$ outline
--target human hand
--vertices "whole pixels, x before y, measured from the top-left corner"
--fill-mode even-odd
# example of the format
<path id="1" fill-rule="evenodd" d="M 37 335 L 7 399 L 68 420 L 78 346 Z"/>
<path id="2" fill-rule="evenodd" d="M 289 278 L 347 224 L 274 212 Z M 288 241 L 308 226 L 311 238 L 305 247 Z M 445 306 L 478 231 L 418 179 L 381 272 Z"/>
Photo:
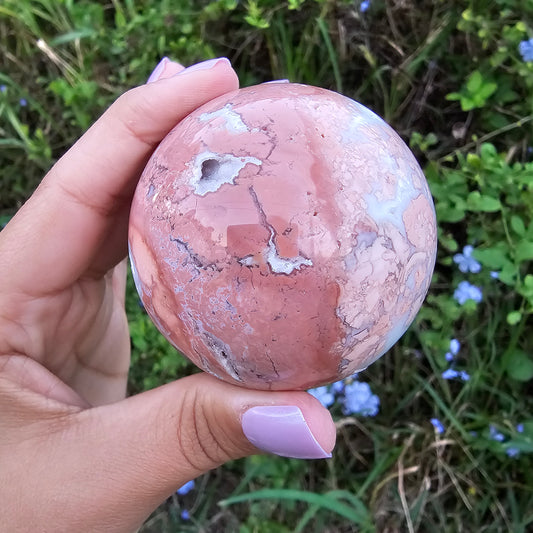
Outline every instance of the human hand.
<path id="1" fill-rule="evenodd" d="M 41 185 L 0 234 L 0 502 L 0 521 L 11 531 L 134 531 L 157 505 L 187 481 L 231 459 L 257 453 L 259 448 L 282 455 L 307 458 L 328 456 L 334 445 L 335 429 L 329 414 L 314 398 L 303 392 L 276 392 L 252 391 L 232 386 L 205 374 L 191 376 L 124 400 L 130 357 L 130 342 L 124 306 L 128 214 L 138 177 L 157 144 L 179 120 L 203 103 L 238 87 L 237 77 L 226 60 L 201 64 L 176 76 L 184 67 L 166 60 L 154 72 L 149 83 L 122 95 L 43 179 Z"/>

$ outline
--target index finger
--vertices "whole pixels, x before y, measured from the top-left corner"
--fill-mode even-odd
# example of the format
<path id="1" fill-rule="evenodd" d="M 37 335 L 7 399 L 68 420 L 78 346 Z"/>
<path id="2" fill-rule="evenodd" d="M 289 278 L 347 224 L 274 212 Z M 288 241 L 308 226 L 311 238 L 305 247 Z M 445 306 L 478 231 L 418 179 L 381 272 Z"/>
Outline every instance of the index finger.
<path id="1" fill-rule="evenodd" d="M 153 150 L 168 132 L 183 118 L 202 104 L 222 94 L 238 88 L 238 78 L 226 59 L 211 62 L 211 68 L 195 70 L 132 89 L 120 97 L 67 153 L 52 168 L 34 194 L 0 234 L 0 288 L 9 280 L 8 287 L 34 296 L 53 293 L 84 276 L 99 277 L 120 261 L 126 255 L 128 215 L 132 197 L 140 174 Z"/>

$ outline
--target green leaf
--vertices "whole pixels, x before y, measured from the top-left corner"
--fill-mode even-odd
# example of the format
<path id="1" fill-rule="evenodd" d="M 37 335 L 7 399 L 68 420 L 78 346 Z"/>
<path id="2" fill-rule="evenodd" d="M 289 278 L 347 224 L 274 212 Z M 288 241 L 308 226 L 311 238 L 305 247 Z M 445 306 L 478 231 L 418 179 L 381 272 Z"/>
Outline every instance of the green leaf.
<path id="1" fill-rule="evenodd" d="M 533 242 L 525 241 L 521 241 L 517 246 L 515 252 L 515 257 L 518 262 L 522 262 L 528 260 L 533 260 Z"/>
<path id="2" fill-rule="evenodd" d="M 522 313 L 519 311 L 513 311 L 509 313 L 508 312 L 506 319 L 508 324 L 513 326 L 520 322 L 520 321 L 522 317 Z"/>
<path id="3" fill-rule="evenodd" d="M 507 365 L 506 372 L 511 378 L 521 382 L 529 381 L 533 376 L 533 362 L 529 356 L 524 352 L 520 350 L 516 350 L 512 352 L 507 360 Z"/>
<path id="4" fill-rule="evenodd" d="M 467 82 L 466 87 L 467 91 L 471 94 L 475 94 L 481 89 L 483 82 L 483 78 L 479 70 L 475 70 L 470 76 Z"/>
<path id="5" fill-rule="evenodd" d="M 479 101 L 482 106 L 488 98 L 495 92 L 497 88 L 497 84 L 490 82 L 492 83 L 487 83 L 481 87 L 476 96 L 477 96 Z"/>
<path id="6" fill-rule="evenodd" d="M 520 236 L 524 236 L 526 232 L 526 229 L 523 221 L 522 218 L 517 215 L 513 215 L 511 218 L 510 223 L 512 229 Z"/>
<path id="7" fill-rule="evenodd" d="M 462 96 L 460 93 L 456 92 L 453 92 L 446 95 L 446 100 L 451 101 L 457 101 L 461 100 Z"/>
<path id="8" fill-rule="evenodd" d="M 484 162 L 486 162 L 490 160 L 494 160 L 495 158 L 499 158 L 496 148 L 492 143 L 483 143 L 481 146 L 480 150 L 481 158 L 482 158 Z"/>
<path id="9" fill-rule="evenodd" d="M 461 98 L 461 107 L 463 111 L 469 111 L 477 107 L 479 107 L 476 101 L 473 99 L 465 96 Z"/>
<path id="10" fill-rule="evenodd" d="M 435 207 L 437 218 L 439 222 L 444 222 L 455 223 L 460 221 L 465 218 L 465 209 L 459 209 L 456 207 L 451 206 L 447 203 L 443 202 L 438 202 Z"/>
<path id="11" fill-rule="evenodd" d="M 501 203 L 498 199 L 491 196 L 486 195 L 482 195 L 479 191 L 473 191 L 468 195 L 467 200 L 467 206 L 470 211 L 483 212 L 493 212 L 497 211 L 501 209 Z"/>
<path id="12" fill-rule="evenodd" d="M 511 262 L 507 262 L 503 267 L 499 274 L 499 281 L 509 286 L 514 286 L 517 272 L 516 268 Z"/>
<path id="13" fill-rule="evenodd" d="M 498 270 L 502 269 L 509 261 L 506 255 L 506 251 L 504 246 L 495 246 L 490 248 L 480 249 L 476 249 L 473 256 L 485 266 L 491 269 Z"/>

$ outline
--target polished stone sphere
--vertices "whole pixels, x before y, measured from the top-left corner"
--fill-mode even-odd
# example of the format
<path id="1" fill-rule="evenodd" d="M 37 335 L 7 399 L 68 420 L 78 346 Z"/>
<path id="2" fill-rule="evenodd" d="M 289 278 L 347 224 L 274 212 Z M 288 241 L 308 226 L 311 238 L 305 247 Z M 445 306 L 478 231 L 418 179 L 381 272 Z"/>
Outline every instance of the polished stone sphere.
<path id="1" fill-rule="evenodd" d="M 432 199 L 423 174 L 414 156 L 393 129 L 366 107 L 339 94 L 316 87 L 280 82 L 249 87 L 218 97 L 187 116 L 162 141 L 143 172 L 132 205 L 129 236 L 130 254 L 136 285 L 145 308 L 163 335 L 200 368 L 230 383 L 257 389 L 305 389 L 338 380 L 368 366 L 393 346 L 412 322 L 424 299 L 431 280 L 436 251 L 436 223 Z"/>

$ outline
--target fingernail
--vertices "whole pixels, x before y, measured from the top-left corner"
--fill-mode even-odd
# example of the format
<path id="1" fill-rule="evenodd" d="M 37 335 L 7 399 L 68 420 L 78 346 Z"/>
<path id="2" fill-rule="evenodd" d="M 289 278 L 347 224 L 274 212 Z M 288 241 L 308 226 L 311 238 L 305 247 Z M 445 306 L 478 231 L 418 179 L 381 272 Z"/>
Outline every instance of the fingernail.
<path id="1" fill-rule="evenodd" d="M 282 83 L 290 83 L 290 80 L 288 79 L 280 79 L 278 80 L 273 80 L 266 82 L 262 83 L 265 84 Z"/>
<path id="2" fill-rule="evenodd" d="M 244 434 L 251 443 L 259 449 L 285 457 L 308 459 L 328 458 L 332 456 L 322 448 L 309 428 L 301 410 L 295 406 L 259 406 L 248 409 L 242 416 L 242 426 Z"/>
<path id="3" fill-rule="evenodd" d="M 160 77 L 164 70 L 166 65 L 170 62 L 169 58 L 165 56 L 160 61 L 152 72 L 149 78 L 148 77 L 147 83 L 151 83 L 157 81 Z"/>
<path id="4" fill-rule="evenodd" d="M 225 63 L 231 65 L 230 61 L 224 57 L 216 58 L 208 60 L 192 65 L 188 67 L 176 74 L 178 76 L 196 71 L 203 70 L 208 70 L 215 67 L 218 63 Z"/>

